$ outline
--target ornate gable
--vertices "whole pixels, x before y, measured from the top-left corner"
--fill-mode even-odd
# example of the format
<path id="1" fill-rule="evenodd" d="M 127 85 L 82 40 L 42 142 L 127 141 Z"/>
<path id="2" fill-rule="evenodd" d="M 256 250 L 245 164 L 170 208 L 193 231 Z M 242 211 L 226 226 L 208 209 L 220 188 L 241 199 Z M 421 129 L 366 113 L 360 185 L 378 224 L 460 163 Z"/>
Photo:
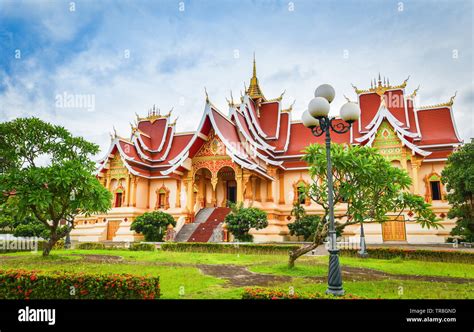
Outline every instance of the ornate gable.
<path id="1" fill-rule="evenodd" d="M 397 160 L 402 160 L 405 153 L 403 145 L 401 141 L 393 128 L 387 121 L 383 121 L 379 127 L 374 139 L 373 146 L 379 150 L 379 153 L 383 155 L 386 159 L 390 161 Z M 406 157 L 410 158 L 410 154 L 407 154 Z"/>
<path id="2" fill-rule="evenodd" d="M 128 174 L 128 171 L 125 166 L 119 153 L 117 151 L 114 156 L 109 162 L 110 168 L 110 178 L 113 179 L 117 179 L 126 178 Z"/>
<path id="3" fill-rule="evenodd" d="M 211 131 L 208 136 L 208 141 L 204 143 L 197 153 L 196 153 L 195 157 L 199 157 L 220 156 L 225 156 L 226 154 L 226 149 L 224 144 L 215 132 L 216 131 L 212 130 Z"/>

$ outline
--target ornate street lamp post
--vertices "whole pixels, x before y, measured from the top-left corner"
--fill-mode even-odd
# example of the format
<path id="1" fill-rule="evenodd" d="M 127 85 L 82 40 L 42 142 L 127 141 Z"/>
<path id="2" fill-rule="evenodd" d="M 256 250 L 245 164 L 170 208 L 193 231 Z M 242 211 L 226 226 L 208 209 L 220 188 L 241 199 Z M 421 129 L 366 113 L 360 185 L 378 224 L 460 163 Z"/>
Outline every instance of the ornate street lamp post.
<path id="1" fill-rule="evenodd" d="M 342 283 L 342 279 L 338 256 L 339 250 L 336 243 L 336 232 L 334 218 L 333 176 L 332 173 L 332 166 L 330 153 L 331 141 L 331 130 L 340 134 L 345 133 L 350 130 L 352 123 L 360 118 L 360 108 L 356 103 L 348 102 L 341 107 L 340 114 L 343 121 L 335 121 L 335 117 L 329 117 L 330 103 L 334 100 L 335 94 L 335 90 L 331 85 L 323 84 L 318 87 L 315 91 L 315 97 L 310 102 L 307 110 L 303 113 L 302 118 L 303 123 L 307 128 L 311 129 L 313 136 L 320 136 L 325 134 L 327 165 L 327 182 L 329 214 L 329 250 L 330 256 L 329 261 L 328 284 L 327 294 L 340 295 L 344 294 Z"/>

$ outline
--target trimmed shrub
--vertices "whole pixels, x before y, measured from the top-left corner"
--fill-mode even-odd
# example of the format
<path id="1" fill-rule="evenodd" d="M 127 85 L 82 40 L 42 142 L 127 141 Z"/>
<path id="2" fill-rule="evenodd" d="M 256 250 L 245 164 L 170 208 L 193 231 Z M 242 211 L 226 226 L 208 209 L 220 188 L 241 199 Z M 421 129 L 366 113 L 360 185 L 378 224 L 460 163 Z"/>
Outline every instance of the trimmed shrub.
<path id="1" fill-rule="evenodd" d="M 155 251 L 156 248 L 154 244 L 146 243 L 132 243 L 130 246 L 129 250 L 136 251 Z"/>
<path id="2" fill-rule="evenodd" d="M 89 250 L 98 250 L 105 249 L 105 248 L 104 244 L 96 242 L 82 242 L 84 243 L 79 243 L 76 247 L 76 249 Z"/>
<path id="3" fill-rule="evenodd" d="M 474 263 L 474 253 L 460 250 L 455 251 L 441 250 L 423 250 L 413 249 L 391 248 L 366 248 L 370 258 L 383 259 L 393 259 L 398 257 L 402 259 L 431 261 L 438 262 L 449 262 L 470 263 Z M 359 257 L 358 250 L 345 250 L 340 250 L 340 256 Z"/>
<path id="4" fill-rule="evenodd" d="M 192 252 L 217 253 L 233 253 L 256 254 L 275 254 L 286 255 L 290 250 L 294 250 L 301 247 L 298 245 L 287 245 L 265 244 L 244 244 L 232 243 L 226 244 L 210 243 L 188 242 L 180 242 L 176 243 L 165 243 L 161 245 L 161 249 L 165 251 Z"/>
<path id="5" fill-rule="evenodd" d="M 49 272 L 18 270 L 0 270 L 0 298 L 3 299 L 158 299 L 160 296 L 159 277 L 143 276 L 138 276 L 127 274 L 101 274 L 79 273 L 60 271 Z"/>
<path id="6" fill-rule="evenodd" d="M 166 230 L 169 225 L 176 226 L 176 222 L 173 217 L 169 214 L 165 212 L 161 211 L 153 211 L 151 212 L 147 212 L 142 215 L 138 216 L 131 224 L 130 229 L 140 234 L 143 234 L 145 238 L 145 241 L 152 242 L 161 242 L 166 234 Z"/>
<path id="7" fill-rule="evenodd" d="M 351 294 L 346 294 L 342 296 L 338 296 L 328 295 L 324 293 L 317 292 L 313 293 L 301 293 L 297 292 L 291 293 L 287 290 L 259 288 L 245 288 L 242 295 L 242 299 L 247 300 L 279 300 L 302 299 L 363 299 L 360 297 L 358 297 Z"/>

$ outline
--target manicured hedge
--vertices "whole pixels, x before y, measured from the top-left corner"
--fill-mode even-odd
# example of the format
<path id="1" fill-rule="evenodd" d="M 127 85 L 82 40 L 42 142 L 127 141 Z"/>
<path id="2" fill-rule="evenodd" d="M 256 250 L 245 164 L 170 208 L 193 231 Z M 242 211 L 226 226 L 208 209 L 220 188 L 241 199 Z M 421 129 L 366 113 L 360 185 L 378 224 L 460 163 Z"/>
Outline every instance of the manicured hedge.
<path id="1" fill-rule="evenodd" d="M 155 251 L 156 248 L 154 244 L 148 243 L 132 243 L 130 246 L 129 250 L 136 251 Z"/>
<path id="2" fill-rule="evenodd" d="M 105 248 L 104 244 L 96 242 L 81 242 L 83 243 L 79 243 L 76 247 L 76 249 L 89 250 L 98 250 L 105 249 Z"/>
<path id="3" fill-rule="evenodd" d="M 346 294 L 342 296 L 338 296 L 328 295 L 327 294 L 318 292 L 314 293 L 305 293 L 295 292 L 291 293 L 287 290 L 259 288 L 245 288 L 242 295 L 242 299 L 253 300 L 277 300 L 281 299 L 285 300 L 294 299 L 362 299 L 361 297 L 357 297 L 351 294 Z"/>
<path id="4" fill-rule="evenodd" d="M 422 260 L 426 261 L 447 262 L 474 263 L 474 253 L 460 250 L 453 251 L 441 250 L 421 250 L 397 248 L 368 248 L 367 251 L 369 255 L 368 258 L 387 259 L 392 259 L 398 257 L 405 259 Z M 358 257 L 359 255 L 357 250 L 341 250 L 340 253 L 343 256 Z"/>
<path id="5" fill-rule="evenodd" d="M 227 244 L 209 243 L 187 242 L 180 242 L 178 243 L 165 243 L 161 245 L 161 249 L 165 251 L 194 252 L 217 253 L 234 253 L 257 254 L 288 254 L 288 251 L 296 249 L 300 247 L 299 245 L 287 245 L 265 244 L 243 244 L 231 243 Z"/>
<path id="6" fill-rule="evenodd" d="M 18 270 L 0 270 L 0 299 L 158 299 L 160 296 L 159 277 L 147 277 L 124 274 L 110 274 L 104 275 L 100 274 L 78 273 L 59 271 L 49 272 Z"/>

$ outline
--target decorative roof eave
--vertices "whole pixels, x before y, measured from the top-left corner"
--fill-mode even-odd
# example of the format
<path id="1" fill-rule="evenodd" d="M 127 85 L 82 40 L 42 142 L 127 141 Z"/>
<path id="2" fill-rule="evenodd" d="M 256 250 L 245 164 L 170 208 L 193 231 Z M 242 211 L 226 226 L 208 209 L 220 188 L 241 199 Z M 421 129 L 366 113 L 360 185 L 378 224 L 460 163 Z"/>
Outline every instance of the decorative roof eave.
<path id="1" fill-rule="evenodd" d="M 132 135 L 132 142 L 139 142 L 139 144 L 135 144 L 138 150 L 139 145 L 143 150 L 145 150 L 151 153 L 157 153 L 161 152 L 163 147 L 160 149 L 153 150 L 148 148 L 148 147 L 141 137 L 140 135 Z M 168 153 L 172 143 L 174 137 L 175 127 L 170 124 L 167 129 L 166 132 L 166 136 L 168 133 L 169 128 L 171 128 L 171 132 L 169 140 L 165 139 L 168 138 L 165 136 L 163 141 L 162 142 L 168 141 L 168 143 L 165 151 L 164 154 L 165 158 Z M 158 160 L 151 159 L 149 160 L 156 161 Z M 144 158 L 148 160 L 148 157 Z"/>
<path id="2" fill-rule="evenodd" d="M 240 120 L 236 112 L 240 112 L 235 108 L 234 108 L 230 110 L 230 114 L 234 117 L 235 124 L 236 124 L 238 128 L 240 133 L 243 135 L 247 142 L 248 142 L 256 148 L 267 151 L 263 145 L 259 143 L 250 136 L 247 133 L 243 127 L 243 125 Z M 267 152 L 271 155 L 270 151 Z M 245 115 L 241 115 L 244 116 L 245 118 Z"/>
<path id="3" fill-rule="evenodd" d="M 450 115 L 451 120 L 458 143 L 452 143 L 455 144 L 462 143 L 463 141 L 460 137 L 457 128 L 453 113 L 453 108 L 452 106 L 454 102 L 454 100 L 457 94 L 457 90 L 454 95 L 451 97 L 449 102 L 436 105 L 432 106 L 427 106 L 414 108 L 415 114 L 415 119 L 417 124 L 417 128 L 419 128 L 418 112 L 423 111 L 428 111 L 446 108 L 448 108 Z"/>
<path id="4" fill-rule="evenodd" d="M 359 89 L 353 84 L 351 84 L 354 90 L 358 95 L 366 93 L 376 93 L 380 95 L 383 95 L 386 91 L 403 89 L 405 88 L 410 77 L 409 75 L 405 80 L 404 80 L 402 84 L 393 86 L 388 83 L 385 83 L 385 77 L 383 85 L 379 73 L 379 79 L 378 84 L 373 85 L 370 89 L 363 90 Z"/>
<path id="5" fill-rule="evenodd" d="M 288 114 L 288 119 L 287 132 L 286 141 L 284 146 L 282 150 L 276 150 L 275 148 L 275 153 L 284 153 L 288 150 L 289 142 L 290 144 L 291 128 L 291 114 Z"/>
<path id="6" fill-rule="evenodd" d="M 145 117 L 141 117 L 136 113 L 137 122 L 148 121 L 151 123 L 153 123 L 157 120 L 165 118 L 168 120 L 172 113 L 173 109 L 172 107 L 169 112 L 166 114 L 160 114 L 160 109 L 153 105 L 153 108 L 149 110 L 148 114 L 149 115 Z"/>
<path id="7" fill-rule="evenodd" d="M 388 110 L 382 102 L 377 113 L 371 122 L 366 128 L 370 128 L 369 132 L 364 135 L 360 137 L 355 139 L 359 143 L 371 138 L 372 142 L 379 127 L 384 119 L 388 119 L 387 120 L 397 132 L 399 132 L 403 135 L 412 138 L 418 137 L 418 133 L 413 133 L 406 130 L 401 127 L 402 123 L 395 118 Z"/>
<path id="8" fill-rule="evenodd" d="M 438 108 L 442 108 L 446 107 L 450 108 L 453 106 L 455 97 L 456 97 L 457 93 L 457 90 L 453 96 L 452 96 L 448 102 L 433 105 L 421 106 L 417 107 L 416 110 L 425 110 Z"/>
<path id="9" fill-rule="evenodd" d="M 248 97 L 247 94 L 244 98 L 244 102 L 242 104 L 240 108 L 242 111 L 245 119 L 250 130 L 258 142 L 265 147 L 265 150 L 275 151 L 275 147 L 268 144 L 257 132 L 255 128 L 256 128 L 261 130 L 261 129 L 257 124 L 254 128 L 253 116 L 252 118 L 253 111 L 252 113 L 248 108 L 249 104 L 248 103 Z"/>
<path id="10" fill-rule="evenodd" d="M 279 97 L 267 100 L 261 103 L 264 104 L 275 102 L 281 102 L 283 97 L 286 92 L 286 90 L 284 90 Z"/>
<path id="11" fill-rule="evenodd" d="M 244 97 L 244 101 L 242 107 L 241 105 L 241 110 L 243 106 L 244 114 L 245 117 L 245 114 L 250 114 L 248 116 L 250 117 L 251 121 L 246 121 L 249 123 L 249 127 L 255 128 L 258 133 L 258 135 L 266 139 L 268 137 L 267 135 L 260 126 L 258 122 L 258 119 L 255 117 L 254 112 L 251 111 L 252 107 L 253 106 L 249 103 L 252 102 L 253 104 L 253 101 L 247 93 Z M 247 112 L 245 113 L 245 109 L 247 109 Z M 256 130 L 252 130 L 253 132 Z"/>
<path id="12" fill-rule="evenodd" d="M 381 106 L 375 117 L 370 131 L 365 135 L 355 139 L 356 142 L 361 143 L 367 140 L 367 145 L 371 146 L 375 138 L 377 130 L 385 118 L 395 130 L 397 135 L 401 141 L 403 145 L 411 149 L 413 153 L 417 153 L 423 156 L 427 156 L 432 153 L 421 149 L 406 139 L 405 136 L 413 138 L 419 136 L 415 133 L 411 133 L 400 127 L 397 123 L 396 119 L 386 108 L 384 104 L 381 104 Z"/>
<path id="13" fill-rule="evenodd" d="M 115 147 L 117 147 L 117 149 L 125 167 L 131 174 L 136 176 L 148 178 L 167 178 L 165 177 L 149 177 L 145 175 L 141 174 L 133 169 L 128 163 L 128 161 L 137 162 L 131 158 L 128 158 L 127 156 L 122 149 L 120 145 L 118 137 L 112 141 L 110 146 L 108 152 L 105 157 L 101 159 L 98 163 L 102 163 L 101 164 L 96 171 L 95 175 L 97 175 L 104 169 L 107 164 L 107 160 L 109 159 L 112 152 Z M 149 167 L 149 165 L 143 164 L 144 165 L 148 167 Z"/>
<path id="14" fill-rule="evenodd" d="M 433 152 L 426 151 L 421 149 L 414 144 L 410 142 L 398 132 L 397 131 L 397 135 L 401 141 L 403 146 L 405 146 L 411 149 L 414 156 L 416 153 L 424 157 L 425 157 L 431 154 Z"/>
<path id="15" fill-rule="evenodd" d="M 147 160 L 151 162 L 161 162 L 165 161 L 168 155 L 171 148 L 174 136 L 174 133 L 175 129 L 173 126 L 171 130 L 170 139 L 168 140 L 168 144 L 166 149 L 161 157 L 157 159 L 153 159 L 145 155 L 142 150 L 140 146 L 143 146 L 144 144 L 140 137 L 135 136 L 132 140 L 136 149 L 139 154 L 141 158 Z"/>
<path id="16" fill-rule="evenodd" d="M 267 134 L 267 139 L 276 139 L 276 141 L 279 137 L 280 125 L 281 112 L 282 112 L 281 106 L 281 102 L 278 102 L 278 110 L 277 121 L 277 125 L 275 131 L 275 135 L 272 136 L 268 136 Z"/>
<path id="17" fill-rule="evenodd" d="M 198 128 L 193 137 L 185 148 L 173 159 L 168 162 L 173 165 L 170 169 L 162 172 L 162 174 L 168 174 L 172 172 L 180 166 L 188 158 L 189 154 L 189 150 L 193 145 L 197 139 L 205 123 L 206 117 L 209 117 L 212 126 L 226 147 L 226 152 L 232 159 L 236 163 L 245 168 L 253 170 L 260 166 L 249 163 L 244 160 L 248 159 L 248 156 L 241 156 L 239 152 L 235 150 L 225 137 L 220 131 L 213 117 L 212 112 L 212 108 L 221 115 L 234 126 L 236 125 L 219 111 L 215 106 L 210 103 L 208 98 L 206 98 L 206 102 L 205 109 Z"/>

